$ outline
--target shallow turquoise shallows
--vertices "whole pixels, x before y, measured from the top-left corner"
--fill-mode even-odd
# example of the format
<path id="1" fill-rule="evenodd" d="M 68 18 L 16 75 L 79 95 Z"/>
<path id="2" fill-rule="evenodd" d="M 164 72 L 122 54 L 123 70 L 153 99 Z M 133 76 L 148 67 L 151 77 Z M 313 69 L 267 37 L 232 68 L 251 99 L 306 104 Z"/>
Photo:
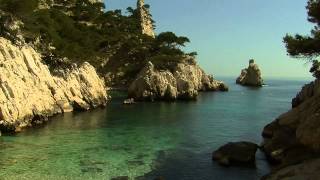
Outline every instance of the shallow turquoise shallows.
<path id="1" fill-rule="evenodd" d="M 149 103 L 140 103 L 130 106 L 122 106 L 123 94 L 115 94 L 111 103 L 104 109 L 99 109 L 88 112 L 59 115 L 51 119 L 49 123 L 41 127 L 29 129 L 15 136 L 8 136 L 0 137 L 0 179 L 95 179 L 110 179 L 114 177 L 127 176 L 131 179 L 153 179 L 158 176 L 162 176 L 169 180 L 202 180 L 221 179 L 228 180 L 241 179 L 245 180 L 258 179 L 270 170 L 261 152 L 257 154 L 257 168 L 240 167 L 224 168 L 211 161 L 211 152 L 227 142 L 245 140 L 260 143 L 262 127 L 290 108 L 291 99 L 306 81 L 295 81 L 273 80 L 266 81 L 269 85 L 259 89 L 236 86 L 231 79 L 225 79 L 230 86 L 231 92 L 215 92 L 201 93 L 197 101 L 168 103 L 161 102 Z"/>

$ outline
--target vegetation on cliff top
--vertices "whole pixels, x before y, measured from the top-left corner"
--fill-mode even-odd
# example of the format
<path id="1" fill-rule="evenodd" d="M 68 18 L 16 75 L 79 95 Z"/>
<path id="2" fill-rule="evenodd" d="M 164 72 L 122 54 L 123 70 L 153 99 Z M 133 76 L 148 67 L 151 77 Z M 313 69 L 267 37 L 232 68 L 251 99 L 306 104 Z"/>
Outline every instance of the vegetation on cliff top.
<path id="1" fill-rule="evenodd" d="M 180 49 L 190 40 L 185 37 L 179 37 L 171 32 L 160 33 L 156 38 L 141 34 L 141 29 L 139 16 L 137 10 L 129 7 L 125 16 L 120 10 L 106 11 L 103 3 L 92 3 L 88 0 L 78 0 L 68 1 L 56 0 L 52 1 L 46 0 L 42 0 L 41 3 L 45 2 L 48 8 L 39 8 L 39 0 L 0 0 L 0 36 L 6 37 L 10 34 L 14 34 L 10 39 L 14 41 L 18 33 L 22 35 L 25 41 L 34 45 L 42 54 L 47 64 L 52 68 L 69 65 L 71 63 L 80 63 L 84 61 L 88 61 L 93 65 L 103 74 L 110 72 L 115 74 L 120 72 L 125 75 L 121 78 L 131 77 L 139 72 L 147 61 L 152 61 L 157 66 L 161 68 L 168 68 L 180 60 L 187 54 Z M 8 25 L 12 19 L 20 20 L 23 24 L 19 31 L 8 28 Z M 149 9 L 149 4 L 144 6 Z M 188 55 L 196 55 L 196 53 L 192 53 Z"/>

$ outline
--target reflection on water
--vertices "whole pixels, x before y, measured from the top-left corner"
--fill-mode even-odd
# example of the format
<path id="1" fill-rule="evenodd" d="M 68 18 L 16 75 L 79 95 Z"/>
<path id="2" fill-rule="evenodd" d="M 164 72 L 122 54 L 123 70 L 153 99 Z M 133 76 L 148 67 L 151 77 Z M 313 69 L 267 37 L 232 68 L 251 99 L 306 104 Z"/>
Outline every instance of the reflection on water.
<path id="1" fill-rule="evenodd" d="M 30 129 L 15 136 L 0 137 L 0 177 L 6 179 L 108 179 L 119 176 L 127 176 L 131 178 L 140 177 L 139 179 L 152 179 L 158 176 L 163 176 L 168 180 L 187 179 L 214 179 L 220 177 L 227 179 L 258 179 L 269 170 L 262 154 L 258 154 L 257 168 L 222 168 L 211 162 L 211 152 L 228 141 L 249 140 L 257 143 L 261 141 L 260 134 L 262 127 L 290 107 L 290 100 L 305 82 L 285 81 L 271 81 L 268 86 L 261 89 L 244 88 L 230 83 L 231 91 L 227 93 L 202 93 L 197 102 L 155 103 L 140 103 L 130 106 L 124 106 L 120 103 L 124 96 L 116 96 L 107 108 L 81 113 L 69 113 L 54 117 L 49 123 L 42 127 Z"/>

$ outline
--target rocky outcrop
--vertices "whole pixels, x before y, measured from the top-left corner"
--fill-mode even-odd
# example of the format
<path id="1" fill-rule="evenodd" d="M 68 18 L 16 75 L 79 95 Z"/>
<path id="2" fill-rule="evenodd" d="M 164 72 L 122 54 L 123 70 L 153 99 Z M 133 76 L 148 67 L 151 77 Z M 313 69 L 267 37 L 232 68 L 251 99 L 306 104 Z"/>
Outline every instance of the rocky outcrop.
<path id="1" fill-rule="evenodd" d="M 304 86 L 302 89 L 292 101 L 292 106 L 293 108 L 298 106 L 302 103 L 309 99 L 320 95 L 320 80 L 316 80 Z"/>
<path id="2" fill-rule="evenodd" d="M 223 82 L 215 80 L 212 76 L 205 74 L 203 70 L 195 63 L 193 59 L 189 59 L 188 63 L 186 62 L 182 63 L 178 63 L 174 70 L 175 71 L 163 70 L 157 70 L 151 62 L 146 65 L 138 75 L 136 79 L 130 86 L 128 90 L 129 98 L 133 98 L 136 100 L 151 100 L 149 101 L 158 100 L 165 100 L 188 99 L 196 99 L 199 91 L 227 91 L 228 88 Z"/>
<path id="3" fill-rule="evenodd" d="M 320 105 L 320 87 L 319 80 L 315 80 L 315 81 L 303 87 L 302 91 L 298 93 L 297 97 L 293 101 L 293 108 L 288 112 L 280 116 L 276 120 L 265 127 L 262 134 L 264 138 L 263 148 L 269 160 L 276 164 L 275 169 L 283 169 L 278 172 L 286 172 L 283 168 L 290 169 L 295 169 L 295 167 L 307 167 L 316 163 L 309 163 L 308 160 L 320 157 Z"/>
<path id="4" fill-rule="evenodd" d="M 148 8 L 146 6 L 145 8 L 144 0 L 138 0 L 137 3 L 137 8 L 139 13 L 140 25 L 142 33 L 152 37 L 155 37 L 154 26 L 152 22 L 151 16 Z"/>
<path id="5" fill-rule="evenodd" d="M 236 142 L 234 143 L 229 143 L 221 147 L 217 150 L 213 152 L 212 156 L 212 160 L 216 161 L 221 165 L 226 166 L 235 165 L 239 165 L 254 166 L 255 164 L 255 156 L 258 149 L 258 145 L 255 144 L 250 142 Z"/>
<path id="6" fill-rule="evenodd" d="M 291 166 L 284 168 L 274 173 L 269 175 L 262 178 L 264 180 L 280 180 L 284 179 L 291 180 L 289 179 L 300 180 L 315 180 L 320 179 L 320 159 L 314 159 L 316 160 L 311 160 L 307 161 L 304 163 Z"/>
<path id="7" fill-rule="evenodd" d="M 24 127 L 30 126 L 34 123 L 38 123 L 47 117 L 51 116 L 58 113 L 69 112 L 75 110 L 86 110 L 107 104 L 107 96 L 104 81 L 100 79 L 95 70 L 90 64 L 86 63 L 77 68 L 75 64 L 71 69 L 58 72 L 60 76 L 55 76 L 50 73 L 48 67 L 42 63 L 40 55 L 32 48 L 28 46 L 16 47 L 9 41 L 0 37 L 0 126 L 2 131 L 14 131 Z"/>
<path id="8" fill-rule="evenodd" d="M 240 76 L 237 78 L 236 83 L 245 86 L 255 86 L 259 87 L 263 85 L 264 84 L 263 80 L 261 76 L 261 72 L 257 64 L 255 64 L 254 60 L 250 60 L 249 63 L 249 67 L 245 69 L 242 70 Z"/>

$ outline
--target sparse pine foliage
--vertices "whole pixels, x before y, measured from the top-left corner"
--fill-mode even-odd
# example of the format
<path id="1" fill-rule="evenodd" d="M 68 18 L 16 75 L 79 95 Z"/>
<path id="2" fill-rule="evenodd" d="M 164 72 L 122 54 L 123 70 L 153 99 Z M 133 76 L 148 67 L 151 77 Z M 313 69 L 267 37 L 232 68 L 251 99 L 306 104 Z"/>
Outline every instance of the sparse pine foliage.
<path id="1" fill-rule="evenodd" d="M 301 58 L 307 58 L 311 60 L 312 60 L 320 55 L 320 4 L 320 0 L 309 0 L 308 3 L 307 8 L 306 6 L 308 13 L 308 21 L 314 23 L 315 23 L 315 28 L 311 30 L 311 34 L 309 35 L 301 35 L 297 34 L 293 36 L 291 35 L 286 35 L 284 38 L 284 42 L 286 45 L 288 54 L 294 57 Z"/>
<path id="2" fill-rule="evenodd" d="M 301 35 L 297 34 L 293 36 L 287 34 L 284 38 L 284 42 L 286 45 L 287 51 L 290 56 L 298 58 L 308 59 L 308 60 L 313 62 L 313 66 L 310 70 L 314 77 L 319 78 L 320 78 L 320 74 L 319 63 L 316 59 L 319 57 L 320 53 L 320 0 L 309 0 L 307 5 L 306 7 L 308 14 L 308 21 L 315 24 L 315 27 L 311 30 L 311 34 L 309 35 Z"/>

